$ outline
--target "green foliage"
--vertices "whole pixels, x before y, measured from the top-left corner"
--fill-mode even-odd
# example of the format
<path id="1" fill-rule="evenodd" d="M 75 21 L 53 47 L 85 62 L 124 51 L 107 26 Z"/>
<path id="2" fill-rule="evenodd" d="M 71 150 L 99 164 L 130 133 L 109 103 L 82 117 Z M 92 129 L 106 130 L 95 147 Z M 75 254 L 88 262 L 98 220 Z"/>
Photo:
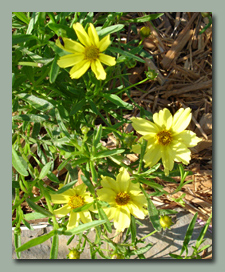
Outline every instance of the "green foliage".
<path id="1" fill-rule="evenodd" d="M 86 12 L 13 12 L 12 17 L 12 113 L 12 161 L 13 171 L 12 175 L 13 201 L 12 210 L 16 215 L 13 221 L 15 248 L 17 258 L 21 258 L 21 252 L 52 239 L 52 245 L 49 258 L 57 260 L 60 234 L 69 236 L 68 246 L 76 235 L 79 239 L 76 249 L 81 255 L 87 245 L 90 250 L 91 258 L 96 259 L 98 254 L 105 259 L 111 259 L 112 255 L 122 259 L 128 259 L 132 256 L 142 259 L 146 259 L 144 255 L 153 245 L 146 242 L 145 238 L 161 230 L 159 216 L 163 214 L 175 214 L 173 210 L 158 210 L 151 199 L 153 195 L 157 196 L 169 194 L 164 190 L 164 186 L 157 183 L 156 178 L 175 183 L 174 176 L 180 176 L 180 182 L 172 194 L 181 190 L 183 186 L 191 181 L 184 181 L 191 172 L 185 172 L 183 166 L 179 164 L 167 177 L 160 168 L 161 162 L 150 168 L 144 168 L 144 156 L 147 146 L 146 140 L 141 143 L 141 153 L 137 161 L 132 163 L 128 162 L 127 155 L 132 153 L 132 145 L 137 141 L 137 136 L 132 133 L 126 132 L 124 125 L 130 122 L 125 116 L 132 114 L 135 109 L 139 109 L 141 117 L 152 120 L 152 115 L 132 100 L 130 89 L 142 90 L 137 86 L 155 78 L 156 74 L 152 70 L 152 78 L 147 77 L 133 85 L 129 81 L 129 68 L 145 63 L 144 58 L 151 58 L 150 54 L 139 44 L 140 40 L 129 41 L 125 44 L 121 42 L 120 33 L 126 30 L 131 23 L 132 32 L 137 33 L 137 29 L 135 23 L 142 24 L 160 17 L 163 13 L 147 15 L 142 17 L 124 20 L 125 12 L 102 13 Z M 121 244 L 113 241 L 116 235 L 111 222 L 106 215 L 105 209 L 109 204 L 99 200 L 96 191 L 101 185 L 101 175 L 115 179 L 121 167 L 125 167 L 129 172 L 133 183 L 139 184 L 146 199 L 148 217 L 155 230 L 144 238 L 137 238 L 137 225 L 141 223 L 132 214 L 130 227 L 126 231 L 126 236 Z M 90 69 L 81 78 L 73 80 L 69 77 L 69 68 L 60 68 L 57 63 L 59 58 L 69 53 L 56 46 L 55 42 L 59 36 L 78 41 L 72 25 L 79 21 L 87 31 L 89 23 L 93 23 L 100 38 L 110 35 L 111 44 L 106 53 L 116 58 L 116 66 L 105 68 L 107 75 L 106 80 L 97 80 Z M 74 213 L 83 212 L 93 208 L 90 213 L 93 222 L 81 223 L 78 227 L 67 230 L 68 214 L 59 220 L 55 218 L 54 210 L 61 208 L 60 204 L 53 204 L 51 198 L 56 197 L 77 186 L 78 181 L 85 183 L 87 192 L 93 197 L 93 201 L 73 209 Z M 20 228 L 22 224 L 32 230 L 29 220 L 48 218 L 48 223 L 52 225 L 53 230 L 22 245 Z M 195 221 L 193 221 L 187 232 L 181 254 L 185 251 L 190 240 Z M 206 228 L 203 229 L 194 249 L 198 253 L 205 234 Z M 33 213 L 24 213 L 20 205 L 25 202 L 32 209 Z M 93 227 L 96 235 L 94 242 L 89 240 L 88 233 Z M 108 140 L 110 135 L 116 143 L 111 147 Z M 128 97 L 131 102 L 124 102 L 124 96 Z M 102 246 L 103 242 L 107 243 L 107 251 Z M 152 193 L 148 193 L 145 187 L 150 188 Z M 60 177 L 60 171 L 67 173 Z M 41 207 L 39 201 L 45 199 Z M 33 193 L 34 187 L 37 193 Z"/>

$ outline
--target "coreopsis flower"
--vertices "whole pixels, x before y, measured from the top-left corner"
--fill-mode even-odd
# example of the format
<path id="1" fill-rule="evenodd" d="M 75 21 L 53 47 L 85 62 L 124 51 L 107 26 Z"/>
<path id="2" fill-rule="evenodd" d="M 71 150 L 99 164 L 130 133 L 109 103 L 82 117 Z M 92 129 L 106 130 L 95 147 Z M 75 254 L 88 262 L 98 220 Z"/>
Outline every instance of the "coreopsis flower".
<path id="1" fill-rule="evenodd" d="M 79 212 L 72 211 L 76 208 L 84 206 L 85 204 L 92 203 L 93 199 L 90 195 L 90 193 L 86 192 L 86 187 L 85 183 L 80 185 L 76 186 L 60 194 L 51 194 L 52 203 L 57 204 L 65 204 L 65 205 L 55 210 L 54 209 L 54 214 L 58 217 L 62 217 L 70 213 L 69 220 L 67 227 L 67 230 L 74 228 L 78 226 L 81 219 L 82 223 L 87 223 L 92 221 L 90 210 L 93 211 L 93 206 L 91 206 L 87 209 Z"/>
<path id="2" fill-rule="evenodd" d="M 125 168 L 121 168 L 120 171 L 115 180 L 112 178 L 105 176 L 101 176 L 101 184 L 103 188 L 97 190 L 97 193 L 101 201 L 109 202 L 110 207 L 103 208 L 109 220 L 114 220 L 114 226 L 117 232 L 122 232 L 126 228 L 130 226 L 131 219 L 130 218 L 131 214 L 136 217 L 140 219 L 144 219 L 148 212 L 144 207 L 147 203 L 145 196 L 143 195 L 141 191 L 138 183 L 135 184 L 131 182 L 129 174 Z"/>
<path id="3" fill-rule="evenodd" d="M 201 139 L 197 137 L 195 133 L 189 130 L 185 130 L 189 124 L 192 116 L 190 108 L 183 109 L 183 108 L 180 109 L 172 116 L 169 110 L 166 108 L 153 115 L 153 122 L 140 118 L 131 117 L 132 125 L 139 134 L 144 135 L 138 140 L 140 141 L 143 139 L 147 140 L 147 146 L 146 151 L 144 157 L 145 166 L 151 167 L 157 163 L 161 158 L 164 167 L 164 171 L 167 176 L 171 170 L 173 170 L 174 162 L 181 162 L 186 165 L 190 162 L 191 156 L 191 151 L 187 148 L 196 146 Z M 132 145 L 132 151 L 140 154 L 140 144 Z"/>
<path id="4" fill-rule="evenodd" d="M 83 26 L 79 23 L 74 23 L 73 27 L 80 42 L 80 43 L 67 38 L 61 38 L 56 40 L 56 45 L 62 49 L 70 53 L 60 58 L 57 63 L 61 68 L 65 68 L 73 66 L 70 72 L 70 77 L 73 79 L 77 79 L 81 77 L 90 67 L 98 80 L 104 80 L 106 77 L 106 73 L 101 63 L 110 66 L 114 66 L 116 63 L 115 58 L 110 56 L 103 53 L 102 52 L 106 50 L 110 44 L 110 36 L 108 35 L 100 40 L 96 30 L 91 22 L 88 29 L 88 33 L 84 30 Z"/>

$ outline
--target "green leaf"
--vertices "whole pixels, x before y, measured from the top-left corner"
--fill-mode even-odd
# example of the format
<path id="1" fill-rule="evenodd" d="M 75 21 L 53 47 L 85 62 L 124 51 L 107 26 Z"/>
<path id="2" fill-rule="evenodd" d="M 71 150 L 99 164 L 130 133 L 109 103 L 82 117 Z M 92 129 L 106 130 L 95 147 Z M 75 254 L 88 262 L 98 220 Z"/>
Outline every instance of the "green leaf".
<path id="1" fill-rule="evenodd" d="M 97 153 L 93 159 L 97 159 L 106 157 L 115 155 L 123 153 L 125 150 L 126 149 L 115 149 L 111 150 L 104 150 Z"/>
<path id="2" fill-rule="evenodd" d="M 56 231 L 54 230 L 53 230 L 47 234 L 40 236 L 29 241 L 21 246 L 14 251 L 19 252 L 20 252 L 28 249 L 32 247 L 43 243 L 49 239 L 54 235 L 55 235 Z"/>
<path id="3" fill-rule="evenodd" d="M 31 208 L 35 211 L 44 215 L 46 216 L 44 217 L 49 217 L 53 216 L 53 214 L 47 210 L 46 210 L 43 208 L 37 205 L 32 201 L 28 198 L 26 198 L 26 201 Z"/>
<path id="4" fill-rule="evenodd" d="M 19 114 L 21 115 L 16 115 L 12 117 L 12 120 L 15 121 L 25 121 L 29 122 L 40 123 L 48 120 L 50 118 L 46 115 L 42 115 L 28 114 Z"/>
<path id="5" fill-rule="evenodd" d="M 70 236 L 75 234 L 76 235 L 82 233 L 87 230 L 98 226 L 105 223 L 107 221 L 103 220 L 96 220 L 98 221 L 94 221 L 80 225 L 79 226 L 68 231 L 62 231 L 58 230 L 58 234 L 61 235 L 61 234 L 65 235 L 69 235 Z"/>
<path id="6" fill-rule="evenodd" d="M 201 244 L 203 240 L 207 230 L 211 221 L 212 215 L 213 214 L 211 214 L 207 221 L 205 225 L 202 229 L 196 241 L 196 243 L 195 247 L 198 248 L 199 248 L 199 247 Z"/>
<path id="7" fill-rule="evenodd" d="M 19 19 L 23 22 L 28 25 L 29 24 L 29 20 L 25 14 L 24 12 L 13 12 L 13 15 L 14 13 L 17 17 Z"/>
<path id="8" fill-rule="evenodd" d="M 154 228 L 159 231 L 161 230 L 161 228 L 159 220 L 159 214 L 157 209 L 151 200 L 148 196 L 144 189 L 140 186 L 141 189 L 146 198 L 147 202 L 148 209 L 150 220 Z"/>
<path id="9" fill-rule="evenodd" d="M 142 59 L 138 57 L 137 56 L 130 53 L 126 51 L 123 51 L 122 49 L 114 47 L 109 47 L 109 50 L 112 52 L 117 53 L 121 55 L 123 55 L 129 58 L 134 59 L 140 62 L 145 63 L 145 60 Z"/>
<path id="10" fill-rule="evenodd" d="M 108 232 L 112 233 L 112 230 L 110 222 L 104 211 L 100 205 L 101 204 L 97 203 L 98 212 L 101 219 L 106 221 L 106 223 L 104 225 L 105 227 Z"/>
<path id="11" fill-rule="evenodd" d="M 136 231 L 136 227 L 135 218 L 132 214 L 131 216 L 131 222 L 130 226 L 131 234 L 131 239 L 132 243 L 135 243 L 136 239 L 136 235 L 137 235 Z"/>
<path id="12" fill-rule="evenodd" d="M 52 163 L 51 161 L 47 163 L 42 169 L 39 176 L 39 179 L 43 179 L 46 175 L 47 177 L 47 175 L 50 170 Z"/>
<path id="13" fill-rule="evenodd" d="M 59 70 L 60 68 L 57 64 L 57 62 L 59 57 L 60 56 L 56 55 L 52 63 L 50 71 L 49 80 L 51 84 L 54 83 L 58 75 Z"/>
<path id="14" fill-rule="evenodd" d="M 83 175 L 81 175 L 81 178 L 84 183 L 88 188 L 92 195 L 95 196 L 95 190 L 93 185 L 89 179 L 88 179 Z"/>
<path id="15" fill-rule="evenodd" d="M 43 111 L 48 111 L 54 108 L 53 104 L 46 100 L 41 98 L 39 98 L 33 95 L 30 95 L 26 93 L 19 93 L 17 96 L 22 99 L 28 103 L 33 107 L 38 110 Z"/>
<path id="16" fill-rule="evenodd" d="M 13 146 L 12 148 L 12 164 L 14 168 L 15 168 L 18 173 L 24 176 L 28 176 L 29 174 L 26 169 L 27 169 L 27 167 L 26 163 L 23 158 L 18 155 Z"/>
<path id="17" fill-rule="evenodd" d="M 66 191 L 72 187 L 76 184 L 77 180 L 75 180 L 63 186 L 61 189 L 57 191 L 51 192 L 53 194 L 60 194 Z"/>
<path id="18" fill-rule="evenodd" d="M 121 22 L 125 23 L 141 23 L 149 21 L 154 20 L 162 16 L 165 13 L 161 13 L 157 14 L 153 14 L 147 15 L 140 17 L 124 21 Z"/>
<path id="19" fill-rule="evenodd" d="M 86 99 L 85 98 L 81 100 L 72 107 L 70 114 L 70 116 L 75 115 L 78 111 L 82 109 L 82 108 L 85 104 L 86 103 Z"/>
<path id="20" fill-rule="evenodd" d="M 122 24 L 118 24 L 116 25 L 111 26 L 101 29 L 98 28 L 100 27 L 96 27 L 97 34 L 99 35 L 100 39 L 105 36 L 113 33 L 118 32 L 124 28 L 124 25 Z"/>
<path id="21" fill-rule="evenodd" d="M 65 125 L 64 124 L 63 120 L 60 114 L 58 109 L 55 109 L 55 115 L 57 120 L 58 126 L 59 124 L 60 129 L 65 135 L 68 139 L 71 139 L 71 137 Z"/>
<path id="22" fill-rule="evenodd" d="M 96 132 L 93 138 L 93 145 L 96 149 L 97 144 L 100 142 L 102 135 L 102 127 L 101 123 L 97 129 L 97 133 L 95 129 L 95 133 Z"/>
<path id="23" fill-rule="evenodd" d="M 57 259 L 58 255 L 58 254 L 59 238 L 57 232 L 53 237 L 52 242 L 50 254 L 50 259 Z"/>
<path id="24" fill-rule="evenodd" d="M 133 105 L 129 104 L 130 103 L 125 102 L 118 96 L 114 94 L 104 93 L 101 95 L 113 103 L 120 107 L 123 107 L 127 109 L 127 110 L 131 110 L 133 109 Z"/>
<path id="25" fill-rule="evenodd" d="M 46 218 L 46 215 L 43 214 L 38 212 L 34 212 L 30 213 L 24 214 L 24 219 L 28 220 L 27 221 L 39 219 Z"/>
<path id="26" fill-rule="evenodd" d="M 69 28 L 69 27 L 63 24 L 60 24 L 50 23 L 49 22 L 48 27 L 52 30 L 59 36 L 66 37 L 66 36 L 72 39 L 76 39 L 76 36 L 74 31 L 73 28 Z"/>
<path id="27" fill-rule="evenodd" d="M 143 254 L 147 252 L 152 246 L 152 244 L 150 243 L 148 244 L 144 247 L 142 247 L 136 250 L 133 250 L 133 253 L 139 255 L 139 254 Z"/>
<path id="28" fill-rule="evenodd" d="M 73 212 L 81 212 L 89 209 L 93 204 L 93 201 L 92 203 L 88 203 L 80 207 L 78 207 L 74 209 L 73 208 Z"/>
<path id="29" fill-rule="evenodd" d="M 184 251 L 185 249 L 188 254 L 188 245 L 192 236 L 192 235 L 197 218 L 198 214 L 199 213 L 196 213 L 193 218 L 189 225 L 184 239 L 183 244 L 180 255 L 182 255 Z"/>
<path id="30" fill-rule="evenodd" d="M 173 258 L 178 259 L 182 259 L 184 258 L 179 255 L 171 253 L 168 254 Z"/>
<path id="31" fill-rule="evenodd" d="M 12 35 L 12 45 L 14 45 L 30 41 L 31 40 L 37 40 L 38 38 L 36 36 L 23 34 L 16 34 Z"/>

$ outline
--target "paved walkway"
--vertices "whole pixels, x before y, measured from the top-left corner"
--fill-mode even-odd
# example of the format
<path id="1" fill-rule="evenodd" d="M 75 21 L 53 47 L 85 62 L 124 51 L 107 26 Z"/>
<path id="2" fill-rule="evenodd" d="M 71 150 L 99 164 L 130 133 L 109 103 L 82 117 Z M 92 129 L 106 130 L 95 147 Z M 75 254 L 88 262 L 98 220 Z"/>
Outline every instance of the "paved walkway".
<path id="1" fill-rule="evenodd" d="M 171 259 L 169 253 L 179 254 L 182 247 L 183 242 L 186 232 L 188 226 L 193 217 L 193 215 L 179 208 L 178 210 L 179 212 L 174 216 L 173 221 L 176 221 L 176 224 L 172 226 L 170 230 L 162 231 L 161 233 L 157 233 L 147 238 L 147 242 L 154 244 L 150 249 L 145 255 L 146 258 L 161 259 Z M 31 248 L 25 251 L 21 252 L 21 259 L 49 259 L 51 244 L 52 240 L 50 239 L 45 242 L 37 246 Z M 52 226 L 46 226 L 43 228 L 38 228 L 32 231 L 28 230 L 22 230 L 21 237 L 21 243 L 23 244 L 31 239 L 39 236 L 49 232 L 52 230 Z M 70 252 L 68 248 L 73 248 L 76 244 L 75 238 L 68 247 L 67 242 L 70 237 L 62 235 L 59 238 L 59 246 L 58 259 L 66 259 L 66 255 Z M 139 226 L 137 230 L 137 235 L 139 238 L 146 235 L 154 230 L 150 222 L 146 219 L 141 221 L 145 226 Z M 202 228 L 198 223 L 196 223 L 189 246 L 189 255 L 193 252 L 192 246 L 194 246 Z M 212 251 L 212 235 L 208 230 L 205 236 L 206 240 L 202 245 L 211 245 L 208 249 L 208 256 Z M 81 259 L 90 259 L 90 252 L 88 246 L 87 246 L 81 256 Z M 12 258 L 16 259 L 14 244 L 13 233 L 12 236 Z M 89 232 L 89 237 L 92 241 L 95 236 L 93 232 Z M 139 246 L 144 246 L 144 243 Z"/>

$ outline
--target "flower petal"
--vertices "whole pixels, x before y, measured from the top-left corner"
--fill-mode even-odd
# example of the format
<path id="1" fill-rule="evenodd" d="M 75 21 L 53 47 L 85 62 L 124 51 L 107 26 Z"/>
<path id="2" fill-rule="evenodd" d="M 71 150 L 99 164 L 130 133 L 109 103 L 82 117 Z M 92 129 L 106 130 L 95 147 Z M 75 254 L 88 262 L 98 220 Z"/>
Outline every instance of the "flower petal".
<path id="1" fill-rule="evenodd" d="M 170 129 L 172 124 L 173 118 L 170 112 L 167 108 L 163 108 L 165 109 L 159 111 L 159 112 L 154 114 L 153 117 L 154 124 L 155 123 L 162 129 L 170 130 L 168 129 Z"/>
<path id="2" fill-rule="evenodd" d="M 145 152 L 144 159 L 145 165 L 151 167 L 157 163 L 160 159 L 162 155 L 161 153 L 161 149 L 159 145 L 158 144 L 154 144 L 152 145 L 147 147 L 146 154 Z"/>
<path id="3" fill-rule="evenodd" d="M 75 65 L 70 71 L 70 77 L 73 79 L 77 79 L 81 77 L 88 69 L 90 67 L 90 63 L 91 62 L 84 60 L 80 62 Z"/>
<path id="4" fill-rule="evenodd" d="M 151 134 L 149 133 L 156 134 L 159 130 L 159 128 L 154 123 L 149 121 L 142 118 L 136 117 L 138 118 L 133 117 L 129 119 L 132 121 L 132 125 L 133 127 L 138 133 L 142 135 L 146 135 Z"/>
<path id="5" fill-rule="evenodd" d="M 68 54 L 70 55 L 66 55 L 61 57 L 60 58 L 57 62 L 58 66 L 62 67 L 60 68 L 65 68 L 76 65 L 78 63 L 82 61 L 83 61 L 84 57 L 84 55 L 82 54 Z"/>
<path id="6" fill-rule="evenodd" d="M 202 141 L 202 139 L 198 137 L 197 137 L 195 133 L 189 130 L 185 130 L 178 134 L 173 137 L 174 139 L 175 140 L 183 143 L 188 147 L 193 147 L 197 145 L 198 143 L 198 142 Z"/>
<path id="7" fill-rule="evenodd" d="M 191 152 L 187 147 L 185 144 L 178 142 L 177 143 L 177 144 L 172 147 L 174 149 L 175 155 L 175 159 L 173 159 L 177 162 L 181 162 L 186 165 L 189 164 L 189 163 L 191 159 Z"/>
<path id="8" fill-rule="evenodd" d="M 90 25 L 88 29 L 88 34 L 92 44 L 99 48 L 99 37 L 95 28 L 93 25 L 93 24 L 90 23 Z"/>
<path id="9" fill-rule="evenodd" d="M 85 212 L 80 212 L 80 218 L 83 224 L 84 222 L 84 224 L 87 223 L 88 223 L 92 221 L 92 219 L 91 215 L 89 211 L 83 211 Z"/>
<path id="10" fill-rule="evenodd" d="M 91 64 L 91 68 L 95 75 L 98 80 L 105 80 L 106 76 L 106 73 L 100 61 L 97 58 L 97 60 L 92 62 Z"/>
<path id="11" fill-rule="evenodd" d="M 110 66 L 114 66 L 116 63 L 115 57 L 112 57 L 108 55 L 101 53 L 100 52 L 99 57 L 100 62 L 101 62 L 106 65 Z"/>
<path id="12" fill-rule="evenodd" d="M 100 40 L 99 45 L 99 51 L 102 52 L 106 50 L 111 43 L 110 39 L 110 35 L 105 36 L 103 39 Z"/>
<path id="13" fill-rule="evenodd" d="M 119 189 L 117 185 L 116 180 L 114 180 L 114 179 L 107 176 L 101 176 L 102 180 L 101 183 L 104 188 L 108 188 L 114 191 L 118 192 L 118 188 Z"/>
<path id="14" fill-rule="evenodd" d="M 54 210 L 54 214 L 59 217 L 62 217 L 68 214 L 69 212 L 70 214 L 71 208 L 70 206 L 66 204 L 67 205 L 65 205 L 62 207 L 58 209 Z"/>
<path id="15" fill-rule="evenodd" d="M 85 49 L 84 46 L 77 42 L 67 38 L 63 38 L 64 46 L 60 43 L 59 39 L 56 40 L 56 45 L 62 49 L 68 52 L 73 53 L 84 53 Z"/>
<path id="16" fill-rule="evenodd" d="M 116 229 L 117 232 L 121 232 L 125 230 L 124 229 L 129 227 L 130 225 L 130 214 L 129 210 L 124 207 L 122 209 L 122 207 L 118 209 L 116 209 L 114 216 L 114 225 Z"/>
<path id="17" fill-rule="evenodd" d="M 98 195 L 100 200 L 102 201 L 106 201 L 107 202 L 111 205 L 114 205 L 115 204 L 115 200 L 117 193 L 114 192 L 113 189 L 105 188 L 100 188 L 102 189 L 98 189 L 97 192 Z"/>
<path id="18" fill-rule="evenodd" d="M 128 172 L 125 168 L 121 167 L 123 168 L 120 168 L 119 173 L 117 176 L 116 181 L 118 184 L 118 185 L 120 192 L 127 192 L 130 184 L 130 176 Z"/>
<path id="19" fill-rule="evenodd" d="M 128 203 L 128 207 L 129 209 L 131 214 L 137 218 L 142 219 L 144 219 L 146 215 L 146 211 L 145 213 L 144 208 L 140 207 L 134 203 L 130 203 L 129 205 Z"/>
<path id="20" fill-rule="evenodd" d="M 80 42 L 86 47 L 92 46 L 91 45 L 91 41 L 88 35 L 85 30 L 81 24 L 77 22 L 77 23 L 74 24 L 73 27 Z"/>
<path id="21" fill-rule="evenodd" d="M 75 213 L 73 212 L 70 214 L 69 221 L 67 226 L 67 230 L 73 229 L 74 228 L 78 226 L 79 225 L 80 215 L 79 213 Z"/>
<path id="22" fill-rule="evenodd" d="M 173 121 L 172 130 L 173 130 L 175 134 L 177 134 L 181 132 L 186 129 L 190 122 L 192 117 L 191 110 L 190 108 L 185 108 L 187 109 L 181 108 L 175 113 L 173 117 Z"/>
<path id="23" fill-rule="evenodd" d="M 169 146 L 161 146 L 162 160 L 162 161 L 164 168 L 165 175 L 169 175 L 169 171 L 171 171 L 173 169 L 175 156 L 176 156 L 175 151 L 171 147 L 171 145 L 167 145 Z"/>
<path id="24" fill-rule="evenodd" d="M 141 145 L 139 144 L 135 144 L 133 145 L 132 146 L 131 151 L 138 154 L 141 154 Z"/>
<path id="25" fill-rule="evenodd" d="M 65 194 L 51 194 L 51 197 L 52 203 L 57 204 L 61 204 L 68 203 L 69 199 L 69 196 Z"/>

